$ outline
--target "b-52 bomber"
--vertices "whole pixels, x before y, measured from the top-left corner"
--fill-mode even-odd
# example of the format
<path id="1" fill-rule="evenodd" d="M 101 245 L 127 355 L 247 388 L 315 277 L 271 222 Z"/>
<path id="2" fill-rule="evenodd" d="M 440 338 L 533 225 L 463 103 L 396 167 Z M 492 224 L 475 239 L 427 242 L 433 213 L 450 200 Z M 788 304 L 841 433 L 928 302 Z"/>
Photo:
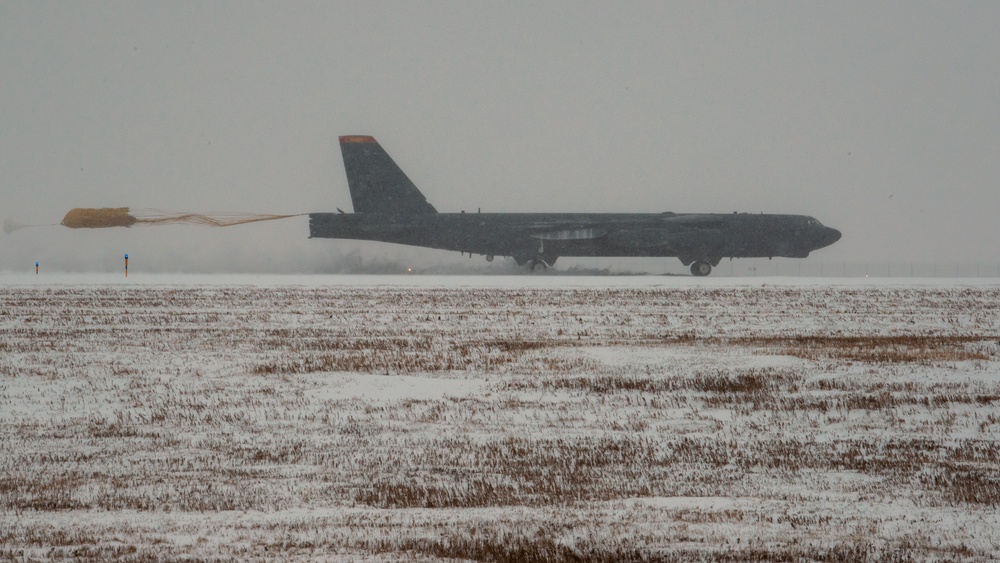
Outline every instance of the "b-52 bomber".
<path id="1" fill-rule="evenodd" d="M 723 258 L 807 257 L 810 252 L 830 245 L 841 239 L 841 233 L 808 216 L 792 215 L 735 213 L 730 214 L 674 213 L 439 213 L 372 136 L 351 135 L 339 137 L 354 213 L 310 213 L 310 237 L 377 241 L 484 255 L 487 261 L 506 255 L 536 271 L 552 266 L 559 257 L 677 257 L 696 276 L 707 276 Z"/>

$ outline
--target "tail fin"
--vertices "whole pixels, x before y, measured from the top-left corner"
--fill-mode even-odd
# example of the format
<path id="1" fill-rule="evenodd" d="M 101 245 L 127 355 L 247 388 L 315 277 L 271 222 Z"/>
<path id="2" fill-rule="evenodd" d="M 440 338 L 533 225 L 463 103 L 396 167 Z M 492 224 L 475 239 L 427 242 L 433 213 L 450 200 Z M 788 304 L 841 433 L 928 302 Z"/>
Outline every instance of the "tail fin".
<path id="1" fill-rule="evenodd" d="M 340 136 L 339 140 L 355 213 L 401 214 L 405 215 L 437 213 L 436 209 L 432 206 L 374 138 L 370 136 Z"/>

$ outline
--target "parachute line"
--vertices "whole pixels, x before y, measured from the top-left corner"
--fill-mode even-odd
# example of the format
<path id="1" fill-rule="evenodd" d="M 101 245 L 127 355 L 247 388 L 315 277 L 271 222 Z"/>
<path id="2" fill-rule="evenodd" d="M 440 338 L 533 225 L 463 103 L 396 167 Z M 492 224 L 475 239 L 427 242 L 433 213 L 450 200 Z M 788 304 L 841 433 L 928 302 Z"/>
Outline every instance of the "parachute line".
<path id="1" fill-rule="evenodd" d="M 56 224 L 26 224 L 17 222 L 10 218 L 6 218 L 3 223 L 3 231 L 8 235 L 18 230 L 26 228 L 44 226 L 53 226 Z"/>

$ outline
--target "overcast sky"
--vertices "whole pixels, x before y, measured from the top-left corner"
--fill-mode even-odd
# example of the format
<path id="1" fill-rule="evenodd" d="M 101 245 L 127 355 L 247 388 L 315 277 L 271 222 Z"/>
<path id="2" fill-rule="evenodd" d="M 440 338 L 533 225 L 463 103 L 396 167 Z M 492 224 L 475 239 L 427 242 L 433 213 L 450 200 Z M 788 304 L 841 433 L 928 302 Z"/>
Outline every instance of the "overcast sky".
<path id="1" fill-rule="evenodd" d="M 705 2 L 221 2 L 26 2 L 0 1 L 0 216 L 28 223 L 57 223 L 71 207 L 127 207 L 206 212 L 309 213 L 351 208 L 337 135 L 374 134 L 439 211 L 757 212 L 809 214 L 845 233 L 841 241 L 808 259 L 827 262 L 1000 262 L 1000 2 Z M 124 251 L 147 269 L 178 271 L 234 270 L 308 272 L 359 247 L 354 243 L 309 238 L 306 217 L 220 229 L 180 226 L 95 230 L 33 228 L 0 237 L 0 270 L 25 270 L 39 260 L 54 270 L 116 268 Z M 363 252 L 408 254 L 405 248 L 374 244 Z M 414 251 L 419 259 L 438 260 L 458 253 Z"/>

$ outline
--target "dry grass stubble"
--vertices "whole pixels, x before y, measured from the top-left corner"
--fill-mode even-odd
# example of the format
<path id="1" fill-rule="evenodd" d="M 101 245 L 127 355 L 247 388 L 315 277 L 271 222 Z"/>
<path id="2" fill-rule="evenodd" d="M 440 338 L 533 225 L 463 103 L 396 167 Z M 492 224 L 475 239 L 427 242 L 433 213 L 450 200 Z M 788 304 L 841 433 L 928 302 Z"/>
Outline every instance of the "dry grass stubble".
<path id="1" fill-rule="evenodd" d="M 6 288 L 0 295 L 0 420 L 0 503 L 3 553 L 128 560 L 259 556 L 310 559 L 338 554 L 493 560 L 799 559 L 847 560 L 905 555 L 963 558 L 996 555 L 1000 539 L 981 527 L 995 524 L 1000 479 L 997 290 L 800 288 L 585 290 L 334 288 L 145 288 L 141 291 L 86 288 Z M 413 376 L 443 386 L 440 395 L 418 399 L 340 396 L 335 384 L 344 373 Z M 754 508 L 713 508 L 711 503 L 656 507 L 657 498 L 752 499 Z M 603 361 L 586 349 L 639 348 L 652 360 Z M 100 519 L 133 514 L 134 528 L 101 526 Z M 197 522 L 219 515 L 218 534 L 197 533 Z M 309 513 L 357 515 L 356 525 L 330 516 L 293 517 Z M 474 395 L 446 382 L 481 381 Z M 655 503 L 647 510 L 619 504 L 638 497 Z M 259 524 L 224 522 L 246 511 Z M 188 525 L 199 542 L 178 542 Z"/>

